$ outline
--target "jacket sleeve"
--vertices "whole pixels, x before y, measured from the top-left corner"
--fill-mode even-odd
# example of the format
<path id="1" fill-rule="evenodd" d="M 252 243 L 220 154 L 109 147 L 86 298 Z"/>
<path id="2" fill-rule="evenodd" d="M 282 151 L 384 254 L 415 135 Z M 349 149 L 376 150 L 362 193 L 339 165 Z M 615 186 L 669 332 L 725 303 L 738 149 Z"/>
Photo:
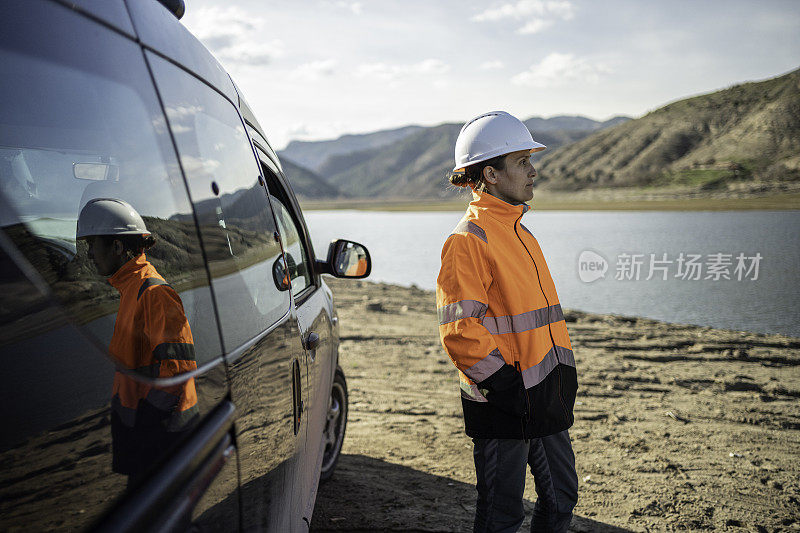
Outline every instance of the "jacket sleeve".
<path id="1" fill-rule="evenodd" d="M 445 350 L 458 369 L 476 383 L 484 381 L 503 367 L 505 362 L 492 336 L 481 322 L 488 308 L 487 290 L 492 281 L 491 269 L 486 259 L 486 244 L 481 237 L 467 231 L 455 233 L 449 236 L 443 247 L 441 268 L 437 281 L 436 295 L 440 337 Z"/>
<path id="2" fill-rule="evenodd" d="M 149 349 L 154 365 L 158 365 L 158 378 L 171 377 L 197 369 L 192 333 L 179 296 L 169 285 L 160 285 L 148 289 L 141 296 L 145 311 L 144 315 L 145 321 L 144 327 L 146 349 Z M 197 398 L 193 378 L 181 384 L 157 388 L 158 390 L 175 398 L 174 411 L 182 412 L 196 404 Z"/>

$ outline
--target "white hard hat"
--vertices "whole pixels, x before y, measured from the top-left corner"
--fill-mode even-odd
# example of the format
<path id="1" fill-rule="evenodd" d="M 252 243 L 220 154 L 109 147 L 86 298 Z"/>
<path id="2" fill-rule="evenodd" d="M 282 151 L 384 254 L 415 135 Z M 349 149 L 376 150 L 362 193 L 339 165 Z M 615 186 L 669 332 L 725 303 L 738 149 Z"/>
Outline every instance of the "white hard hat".
<path id="1" fill-rule="evenodd" d="M 97 198 L 89 201 L 83 208 L 78 218 L 76 235 L 77 239 L 98 235 L 132 235 L 139 234 L 150 235 L 141 216 L 132 206 L 123 200 L 110 198 Z"/>
<path id="2" fill-rule="evenodd" d="M 455 166 L 452 172 L 462 172 L 468 166 L 502 155 L 517 151 L 529 149 L 531 153 L 543 150 L 547 147 L 533 140 L 530 132 L 523 122 L 506 112 L 502 111 L 494 111 L 477 116 L 469 121 L 462 127 L 455 145 Z"/>

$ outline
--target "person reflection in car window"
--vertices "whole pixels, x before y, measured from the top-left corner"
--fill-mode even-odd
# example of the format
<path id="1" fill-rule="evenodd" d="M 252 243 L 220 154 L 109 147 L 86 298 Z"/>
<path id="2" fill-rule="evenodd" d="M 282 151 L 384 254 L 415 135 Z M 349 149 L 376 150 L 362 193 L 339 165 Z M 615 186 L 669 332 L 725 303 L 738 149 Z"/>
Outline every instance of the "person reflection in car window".
<path id="1" fill-rule="evenodd" d="M 353 259 L 357 258 L 357 260 L 351 263 L 351 264 L 344 275 L 351 276 L 358 276 L 362 275 L 366 273 L 367 267 L 366 254 L 359 248 L 357 255 L 354 253 L 349 254 Z"/>
<path id="2" fill-rule="evenodd" d="M 148 261 L 144 252 L 155 243 L 142 218 L 130 204 L 118 199 L 100 198 L 89 201 L 81 211 L 77 226 L 77 238 L 88 242 L 88 255 L 99 273 L 120 293 L 120 304 L 109 349 L 112 356 L 131 372 L 116 371 L 114 378 L 111 406 L 112 467 L 115 472 L 127 475 L 129 486 L 142 477 L 194 424 L 198 418 L 197 395 L 193 378 L 170 386 L 154 386 L 136 378 L 168 378 L 197 369 L 192 334 L 180 297 Z"/>

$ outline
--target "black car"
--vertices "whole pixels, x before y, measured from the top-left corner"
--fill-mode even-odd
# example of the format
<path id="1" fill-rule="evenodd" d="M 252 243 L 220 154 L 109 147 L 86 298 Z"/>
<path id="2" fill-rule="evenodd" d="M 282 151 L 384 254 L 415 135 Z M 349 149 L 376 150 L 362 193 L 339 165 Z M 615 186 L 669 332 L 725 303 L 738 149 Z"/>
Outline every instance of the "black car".
<path id="1" fill-rule="evenodd" d="M 179 22 L 183 4 L 170 1 L 172 12 L 155 0 L 6 0 L 0 6 L 0 355 L 2 362 L 0 389 L 0 530 L 130 530 L 294 531 L 308 529 L 319 479 L 331 476 L 341 449 L 347 417 L 347 386 L 338 362 L 338 326 L 332 295 L 320 274 L 357 278 L 368 277 L 372 265 L 365 247 L 342 239 L 331 244 L 325 260 L 316 259 L 300 207 L 266 136 L 235 84 L 215 59 Z M 183 350 L 168 356 L 143 348 L 151 335 L 125 317 L 119 293 L 92 265 L 85 242 L 76 238 L 76 221 L 84 206 L 98 199 L 109 199 L 134 208 L 157 243 L 144 254 L 154 272 L 130 302 L 137 313 L 156 325 L 176 320 L 183 329 Z M 188 405 L 180 426 L 141 423 L 147 398 L 168 398 L 178 390 Z M 136 308 L 146 290 L 157 290 L 174 304 L 171 309 Z M 136 366 L 109 345 L 125 338 L 124 352 L 158 358 L 154 364 Z M 134 450 L 138 461 L 122 467 L 122 449 Z M 122 397 L 141 398 L 139 405 L 123 405 Z M 170 372 L 170 357 L 185 360 Z M 157 445 L 138 449 L 139 437 Z"/>

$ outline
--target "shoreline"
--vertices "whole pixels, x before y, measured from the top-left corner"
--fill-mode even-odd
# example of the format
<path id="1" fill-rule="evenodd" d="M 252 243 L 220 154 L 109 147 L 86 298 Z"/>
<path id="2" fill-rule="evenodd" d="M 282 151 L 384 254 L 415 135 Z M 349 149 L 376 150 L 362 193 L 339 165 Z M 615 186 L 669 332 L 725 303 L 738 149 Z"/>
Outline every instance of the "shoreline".
<path id="1" fill-rule="evenodd" d="M 774 184 L 752 184 L 734 189 L 718 191 L 701 191 L 685 187 L 653 188 L 629 188 L 586 190 L 569 192 L 535 189 L 534 198 L 529 203 L 534 210 L 573 210 L 590 211 L 605 210 L 638 211 L 699 211 L 748 210 L 800 210 L 800 183 L 778 183 Z M 345 198 L 321 200 L 304 199 L 300 202 L 303 210 L 429 211 L 463 211 L 471 199 L 466 191 L 459 197 L 428 199 L 386 198 Z"/>
<path id="2" fill-rule="evenodd" d="M 599 317 L 626 322 L 640 321 L 644 324 L 648 322 L 655 324 L 669 325 L 682 328 L 697 328 L 701 330 L 712 330 L 737 335 L 773 335 L 800 340 L 800 334 L 796 335 L 790 333 L 757 331 L 694 323 L 673 321 L 640 315 L 628 315 L 616 313 L 605 313 L 570 307 L 562 309 L 565 314 Z M 434 294 L 435 290 L 420 287 L 414 283 L 406 285 L 388 281 L 382 281 L 362 280 L 361 282 L 379 286 L 384 285 L 408 290 L 428 292 Z M 326 282 L 330 282 L 330 278 L 326 277 Z"/>
<path id="3" fill-rule="evenodd" d="M 579 500 L 570 531 L 603 532 L 707 529 L 776 531 L 800 528 L 800 358 L 800 338 L 668 323 L 651 319 L 564 310 L 578 370 L 579 389 L 571 432 L 579 480 Z M 464 434 L 457 372 L 439 343 L 434 293 L 414 287 L 325 278 L 333 292 L 340 320 L 340 363 L 347 377 L 350 400 L 349 420 L 342 455 L 332 480 L 320 485 L 312 523 L 312 531 L 460 531 L 471 530 L 475 499 L 471 440 Z M 536 495 L 529 475 L 525 489 L 526 529 Z"/>

